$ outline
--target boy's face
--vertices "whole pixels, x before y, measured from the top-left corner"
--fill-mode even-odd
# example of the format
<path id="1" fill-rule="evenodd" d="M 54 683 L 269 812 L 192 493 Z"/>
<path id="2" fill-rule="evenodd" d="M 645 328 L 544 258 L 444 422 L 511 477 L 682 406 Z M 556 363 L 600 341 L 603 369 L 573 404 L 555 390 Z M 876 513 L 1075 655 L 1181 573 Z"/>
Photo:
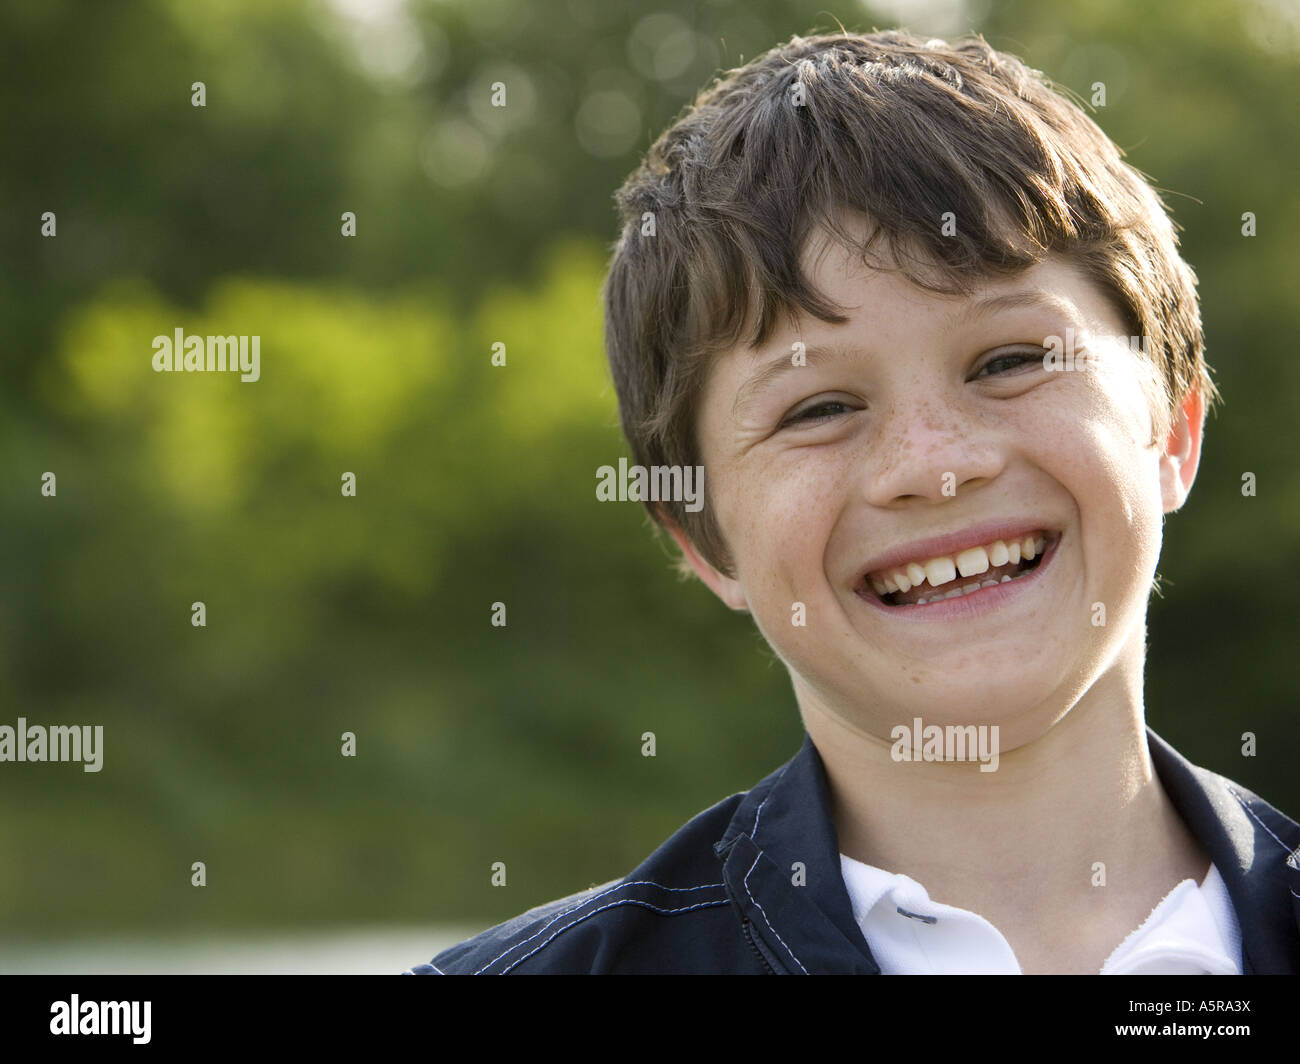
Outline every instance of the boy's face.
<path id="1" fill-rule="evenodd" d="M 1004 752 L 1041 735 L 1120 659 L 1141 661 L 1146 603 L 1158 560 L 1163 515 L 1183 504 L 1199 457 L 1202 405 L 1194 395 L 1176 417 L 1168 440 L 1154 447 L 1143 356 L 1129 349 L 1122 319 L 1096 286 L 1063 260 L 1048 260 L 1018 275 L 991 280 L 970 298 L 936 295 L 913 286 L 897 273 L 869 270 L 839 245 L 812 241 L 803 261 L 812 284 L 843 308 L 850 320 L 837 326 L 804 316 L 796 330 L 785 324 L 757 351 L 742 346 L 718 357 L 710 372 L 699 415 L 699 434 L 715 517 L 735 563 L 736 579 L 720 575 L 677 535 L 700 577 L 732 608 L 749 610 L 766 639 L 790 669 L 800 703 L 886 741 L 894 724 L 999 723 Z M 984 565 L 975 547 L 986 547 L 989 569 L 937 584 L 935 597 L 996 578 L 1001 582 L 966 595 L 922 604 L 875 591 L 872 580 L 926 568 L 928 581 L 901 598 L 912 601 L 947 573 L 941 555 L 970 571 Z M 1075 369 L 1045 370 L 1043 347 L 1075 330 Z M 1032 573 L 1015 564 L 1012 533 L 1046 541 Z M 806 348 L 806 365 L 794 365 L 796 340 Z"/>

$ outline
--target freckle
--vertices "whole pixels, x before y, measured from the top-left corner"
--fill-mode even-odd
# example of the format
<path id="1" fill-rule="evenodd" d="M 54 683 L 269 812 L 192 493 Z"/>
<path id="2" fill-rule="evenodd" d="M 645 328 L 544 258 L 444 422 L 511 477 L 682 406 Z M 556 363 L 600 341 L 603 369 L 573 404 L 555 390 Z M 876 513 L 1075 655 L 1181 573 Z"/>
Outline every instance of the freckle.
<path id="1" fill-rule="evenodd" d="M 911 675 L 911 681 L 917 684 L 921 683 L 921 677 L 918 675 Z"/>

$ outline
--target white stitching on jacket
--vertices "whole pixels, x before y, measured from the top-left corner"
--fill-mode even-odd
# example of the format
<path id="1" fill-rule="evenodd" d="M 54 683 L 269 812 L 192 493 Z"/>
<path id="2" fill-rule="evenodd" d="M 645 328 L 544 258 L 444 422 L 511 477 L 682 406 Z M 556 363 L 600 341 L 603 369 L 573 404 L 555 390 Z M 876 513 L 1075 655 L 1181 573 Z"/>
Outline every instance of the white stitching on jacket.
<path id="1" fill-rule="evenodd" d="M 1264 822 L 1251 808 L 1241 795 L 1237 793 L 1238 792 L 1229 786 L 1228 790 L 1238 801 L 1246 811 L 1269 835 L 1288 854 L 1292 852 L 1292 848 L 1282 841 Z"/>
<path id="2" fill-rule="evenodd" d="M 743 883 L 745 890 L 751 901 L 758 909 L 768 928 L 786 950 L 805 975 L 809 974 L 807 970 L 771 924 L 762 908 L 748 888 L 748 878 L 763 855 L 761 850 L 757 855 L 750 869 L 746 874 Z"/>
<path id="3" fill-rule="evenodd" d="M 530 937 L 507 948 L 473 974 L 481 974 L 489 967 L 502 959 L 513 950 L 529 943 L 541 935 L 558 921 L 577 911 L 590 902 L 597 900 L 625 887 L 644 885 L 653 886 L 666 891 L 682 892 L 706 889 L 725 888 L 724 884 L 720 883 L 683 888 L 672 888 L 650 881 L 632 881 L 620 883 L 606 890 L 585 899 L 574 906 L 556 915 Z M 670 911 L 686 911 L 684 910 L 666 910 Z"/>
<path id="4" fill-rule="evenodd" d="M 590 902 L 597 900 L 625 887 L 646 885 L 669 891 L 685 892 L 695 890 L 725 888 L 725 884 L 721 883 L 684 888 L 672 888 L 650 881 L 635 881 L 618 884 L 605 891 L 585 899 L 572 908 L 556 915 L 530 937 L 507 948 L 473 974 L 481 974 L 514 950 L 531 942 L 544 933 L 557 922 L 574 913 Z M 631 898 L 602 906 L 556 931 L 542 943 L 523 957 L 504 968 L 502 974 L 545 947 L 559 934 L 596 913 L 620 904 L 641 904 L 655 911 L 667 914 L 730 903 L 729 901 L 710 902 L 677 909 L 660 909 L 648 903 Z M 804 973 L 809 973 L 772 926 L 761 906 L 749 891 L 747 883 L 748 872 L 744 884 L 750 899 L 759 910 L 766 924 Z M 787 762 L 756 810 L 754 824 L 749 835 L 751 842 L 755 842 L 753 836 L 757 831 L 762 810 L 772 792 L 784 776 L 792 762 Z"/>
<path id="5" fill-rule="evenodd" d="M 769 789 L 767 793 L 759 804 L 756 810 L 754 824 L 750 833 L 751 841 L 757 841 L 752 838 L 757 831 L 762 810 L 772 793 L 780 782 L 792 762 L 787 762 L 780 774 Z"/>
<path id="6" fill-rule="evenodd" d="M 604 910 L 622 905 L 634 904 L 642 906 L 662 914 L 670 914 L 684 912 L 703 908 L 730 905 L 730 900 L 724 899 L 700 903 L 674 909 L 662 909 L 638 898 L 616 900 L 598 908 L 562 928 L 557 929 L 546 941 L 540 944 L 527 954 L 508 965 L 498 974 L 508 974 L 510 970 L 544 948 L 557 936 Z M 690 890 L 703 888 L 662 888 L 669 889 Z"/>

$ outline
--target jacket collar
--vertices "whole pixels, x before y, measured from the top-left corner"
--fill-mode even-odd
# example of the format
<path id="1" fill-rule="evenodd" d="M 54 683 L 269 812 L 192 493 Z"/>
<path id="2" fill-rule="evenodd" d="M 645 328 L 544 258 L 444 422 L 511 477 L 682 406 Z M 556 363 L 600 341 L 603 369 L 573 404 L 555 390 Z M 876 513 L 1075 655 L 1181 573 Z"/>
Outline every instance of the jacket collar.
<path id="1" fill-rule="evenodd" d="M 1225 882 L 1242 932 L 1243 974 L 1296 974 L 1300 947 L 1300 827 L 1261 799 L 1220 775 L 1190 763 L 1148 727 L 1148 746 L 1156 772 L 1183 820 L 1205 848 Z"/>
<path id="2" fill-rule="evenodd" d="M 771 966 L 790 973 L 879 974 L 879 969 L 855 919 L 842 874 L 824 765 L 807 732 L 797 756 L 748 791 L 713 850 L 724 860 L 723 877 L 730 897 Z M 1300 826 L 1222 777 L 1190 763 L 1148 728 L 1148 745 L 1157 774 L 1178 811 L 1221 872 L 1241 926 L 1244 972 L 1295 973 L 1300 947 Z"/>
<path id="3" fill-rule="evenodd" d="M 796 974 L 880 974 L 855 918 L 843 879 L 824 766 L 810 736 L 805 732 L 802 747 L 792 760 L 748 791 L 714 851 L 725 858 L 723 877 L 730 896 L 750 925 L 751 934 L 765 943 L 775 968 Z"/>

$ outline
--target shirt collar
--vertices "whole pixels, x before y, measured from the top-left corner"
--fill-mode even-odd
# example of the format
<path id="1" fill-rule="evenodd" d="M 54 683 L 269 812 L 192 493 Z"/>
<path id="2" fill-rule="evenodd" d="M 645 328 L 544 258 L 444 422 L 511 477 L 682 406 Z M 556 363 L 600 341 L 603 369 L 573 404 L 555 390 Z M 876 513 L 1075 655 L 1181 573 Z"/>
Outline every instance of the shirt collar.
<path id="1" fill-rule="evenodd" d="M 1216 893 L 1223 891 L 1223 882 L 1212 865 L 1203 887 L 1192 880 L 1183 880 L 1166 896 L 1141 925 L 1110 954 L 1102 969 L 1104 974 L 1126 974 L 1235 975 L 1240 971 L 1235 955 L 1240 949 L 1216 912 Z"/>
<path id="2" fill-rule="evenodd" d="M 1019 959 L 999 929 L 980 914 L 931 900 L 924 886 L 906 877 L 841 856 L 842 868 L 857 922 L 874 948 L 874 957 L 884 972 L 902 974 L 1021 974 Z M 1190 878 L 1177 884 L 1102 965 L 1101 974 L 1239 974 L 1240 938 L 1221 878 L 1212 864 L 1203 887 Z"/>

